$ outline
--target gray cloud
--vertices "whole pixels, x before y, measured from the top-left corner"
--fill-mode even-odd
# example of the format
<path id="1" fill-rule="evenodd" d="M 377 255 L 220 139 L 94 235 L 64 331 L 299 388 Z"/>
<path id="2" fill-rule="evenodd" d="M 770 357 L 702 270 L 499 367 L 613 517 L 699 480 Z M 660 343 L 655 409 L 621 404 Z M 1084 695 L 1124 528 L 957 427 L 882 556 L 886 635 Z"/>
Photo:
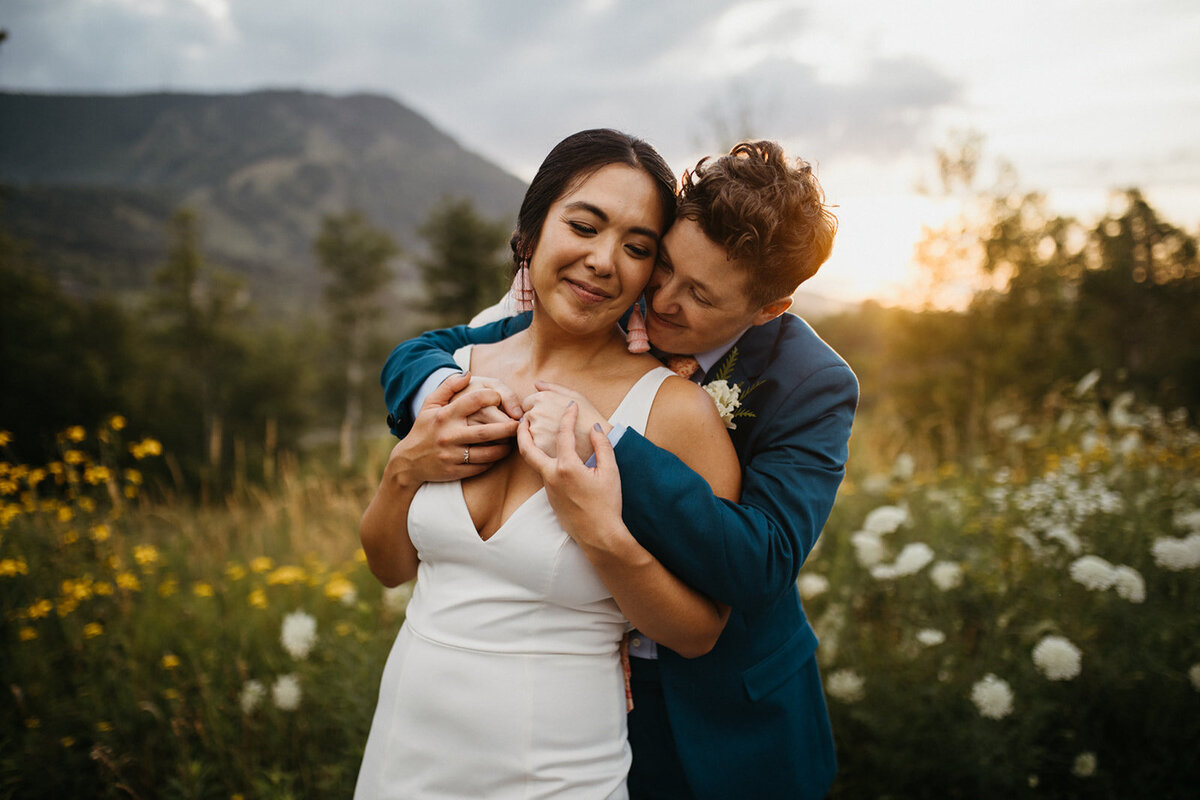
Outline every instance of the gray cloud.
<path id="1" fill-rule="evenodd" d="M 462 0 L 434 3 L 361 0 L 336 4 L 314 0 L 281 4 L 266 0 L 230 0 L 228 20 L 213 19 L 194 2 L 120 2 L 15 0 L 4 23 L 12 37 L 0 49 L 0 87 L 39 90 L 114 91 L 175 90 L 232 91 L 284 86 L 339 92 L 368 90 L 387 94 L 411 105 L 469 146 L 519 172 L 529 173 L 553 143 L 576 129 L 600 125 L 619 127 L 649 138 L 674 162 L 714 146 L 719 117 L 745 116 L 763 136 L 796 141 L 826 161 L 846 152 L 884 158 L 919 146 L 921 130 L 936 109 L 957 100 L 956 83 L 917 59 L 876 61 L 858 81 L 834 84 L 820 79 L 814 66 L 795 56 L 776 56 L 733 74 L 710 74 L 711 49 L 734 0 L 651 3 L 617 0 L 534 0 L 517 4 Z M 804 9 L 767 7 L 734 44 L 780 52 L 809 19 Z"/>

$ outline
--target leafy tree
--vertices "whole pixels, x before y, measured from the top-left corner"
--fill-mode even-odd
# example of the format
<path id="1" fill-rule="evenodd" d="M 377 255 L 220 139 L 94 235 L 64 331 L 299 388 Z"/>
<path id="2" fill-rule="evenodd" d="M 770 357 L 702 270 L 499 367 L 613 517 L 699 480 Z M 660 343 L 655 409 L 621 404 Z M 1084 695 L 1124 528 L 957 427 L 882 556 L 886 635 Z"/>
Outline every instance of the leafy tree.
<path id="1" fill-rule="evenodd" d="M 430 255 L 419 260 L 418 265 L 427 293 L 425 309 L 433 315 L 432 325 L 437 326 L 461 324 L 486 307 L 493 304 L 503 296 L 511 277 L 511 261 L 506 256 L 511 230 L 502 223 L 487 220 L 477 213 L 472 202 L 466 199 L 447 199 L 435 208 L 418 232 L 428 245 Z"/>
<path id="2" fill-rule="evenodd" d="M 393 273 L 388 261 L 400 251 L 393 239 L 385 232 L 372 226 L 361 212 L 353 211 L 345 214 L 325 216 L 314 246 L 320 268 L 329 276 L 324 295 L 333 320 L 334 337 L 342 348 L 345 364 L 344 383 L 345 403 L 340 435 L 340 460 L 343 467 L 349 467 L 353 461 L 362 426 L 362 395 L 368 348 L 372 328 L 382 313 L 383 303 L 382 290 L 392 281 Z"/>

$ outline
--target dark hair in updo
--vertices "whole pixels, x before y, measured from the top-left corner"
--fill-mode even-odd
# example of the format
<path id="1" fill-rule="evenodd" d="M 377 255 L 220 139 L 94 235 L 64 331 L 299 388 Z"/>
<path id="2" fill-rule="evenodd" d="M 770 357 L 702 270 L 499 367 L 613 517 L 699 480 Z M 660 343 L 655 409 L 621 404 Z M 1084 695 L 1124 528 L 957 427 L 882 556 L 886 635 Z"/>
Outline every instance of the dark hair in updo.
<path id="1" fill-rule="evenodd" d="M 661 206 L 664 231 L 674 222 L 676 207 L 675 176 L 661 155 L 645 141 L 613 129 L 602 128 L 582 131 L 566 137 L 551 150 L 539 168 L 524 197 L 510 243 L 515 263 L 519 265 L 522 258 L 530 255 L 538 240 L 550 208 L 556 200 L 600 169 L 611 164 L 622 164 L 644 171 L 654 182 Z"/>

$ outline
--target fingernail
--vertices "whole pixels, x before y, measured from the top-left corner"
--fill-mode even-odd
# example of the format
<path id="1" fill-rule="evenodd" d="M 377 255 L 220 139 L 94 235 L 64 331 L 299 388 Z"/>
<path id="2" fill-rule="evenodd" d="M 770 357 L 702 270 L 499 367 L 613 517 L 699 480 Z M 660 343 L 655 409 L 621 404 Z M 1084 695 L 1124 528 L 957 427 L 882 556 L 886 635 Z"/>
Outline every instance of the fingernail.
<path id="1" fill-rule="evenodd" d="M 567 407 L 569 408 L 570 406 L 574 405 L 574 400 L 570 400 L 568 403 Z"/>
<path id="2" fill-rule="evenodd" d="M 593 424 L 593 426 L 594 430 L 598 432 L 603 433 L 603 430 L 599 422 Z"/>

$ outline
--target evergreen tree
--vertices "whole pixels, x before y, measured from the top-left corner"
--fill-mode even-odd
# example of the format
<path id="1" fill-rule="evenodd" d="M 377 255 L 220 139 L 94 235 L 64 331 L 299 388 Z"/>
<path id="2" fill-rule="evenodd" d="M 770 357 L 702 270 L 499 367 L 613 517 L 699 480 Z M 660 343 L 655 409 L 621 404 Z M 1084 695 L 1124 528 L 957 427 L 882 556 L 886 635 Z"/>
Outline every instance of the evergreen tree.
<path id="1" fill-rule="evenodd" d="M 507 257 L 510 229 L 502 223 L 487 220 L 479 215 L 470 199 L 445 200 L 433 210 L 418 232 L 428 245 L 429 256 L 417 261 L 428 296 L 424 307 L 433 317 L 431 324 L 436 327 L 464 323 L 482 309 L 495 303 L 503 296 L 511 279 L 511 259 Z"/>
<path id="2" fill-rule="evenodd" d="M 344 215 L 326 215 L 314 247 L 320 268 L 328 275 L 325 298 L 332 316 L 334 336 L 342 349 L 345 361 L 345 404 L 340 433 L 340 460 L 343 467 L 349 467 L 353 461 L 362 426 L 362 396 L 367 352 L 371 331 L 381 314 L 383 305 L 382 291 L 392 280 L 393 272 L 388 261 L 400 251 L 393 239 L 385 232 L 372 226 L 361 212 L 353 211 Z"/>

